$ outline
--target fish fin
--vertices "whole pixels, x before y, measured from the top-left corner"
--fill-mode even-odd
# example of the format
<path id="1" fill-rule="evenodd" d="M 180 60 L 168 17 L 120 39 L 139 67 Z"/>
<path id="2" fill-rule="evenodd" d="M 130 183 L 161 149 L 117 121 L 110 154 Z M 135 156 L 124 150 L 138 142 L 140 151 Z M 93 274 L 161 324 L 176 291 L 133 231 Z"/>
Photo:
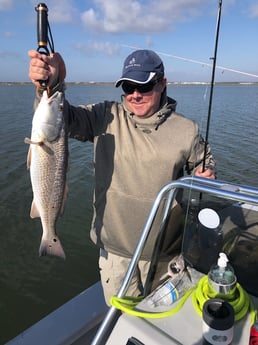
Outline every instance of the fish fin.
<path id="1" fill-rule="evenodd" d="M 39 250 L 39 256 L 43 256 L 52 255 L 58 256 L 64 259 L 65 259 L 65 253 L 63 249 L 62 245 L 58 237 L 57 236 L 53 236 L 55 237 L 51 240 L 44 239 L 42 238 Z"/>
<path id="2" fill-rule="evenodd" d="M 32 140 L 26 137 L 24 139 L 24 143 L 29 144 L 30 144 L 31 141 Z"/>
<path id="3" fill-rule="evenodd" d="M 32 145 L 30 144 L 42 146 L 44 143 L 44 141 L 42 140 L 35 142 L 37 141 L 32 141 L 32 140 L 26 137 L 24 140 L 24 143 L 28 144 Z"/>
<path id="4" fill-rule="evenodd" d="M 64 191 L 62 202 L 62 204 L 60 210 L 60 215 L 61 217 L 64 213 L 66 202 L 68 194 L 68 185 L 66 182 L 65 186 Z"/>
<path id="5" fill-rule="evenodd" d="M 52 150 L 51 147 L 48 146 L 42 142 L 41 146 L 40 144 L 41 147 L 47 154 L 52 155 L 54 154 L 53 148 Z"/>
<path id="6" fill-rule="evenodd" d="M 30 217 L 32 218 L 36 218 L 40 217 L 40 214 L 34 200 L 33 199 L 31 206 Z"/>
<path id="7" fill-rule="evenodd" d="M 31 165 L 31 151 L 30 146 L 28 151 L 27 158 L 27 169 L 29 169 Z"/>
<path id="8" fill-rule="evenodd" d="M 53 155 L 53 150 L 48 146 L 46 144 L 47 141 L 45 140 L 33 141 L 30 139 L 26 137 L 24 140 L 25 143 L 31 145 L 37 145 L 41 147 L 45 152 L 51 155 Z M 27 166 L 29 169 L 30 163 L 28 167 L 28 158 L 27 160 Z M 29 148 L 29 152 L 30 154 L 30 150 Z"/>

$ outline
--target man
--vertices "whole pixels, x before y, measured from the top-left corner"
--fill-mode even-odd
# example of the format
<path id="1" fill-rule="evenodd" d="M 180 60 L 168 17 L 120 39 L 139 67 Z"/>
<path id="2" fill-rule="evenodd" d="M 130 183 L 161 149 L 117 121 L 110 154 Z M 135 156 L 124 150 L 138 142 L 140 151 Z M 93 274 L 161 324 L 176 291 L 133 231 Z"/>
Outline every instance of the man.
<path id="1" fill-rule="evenodd" d="M 121 103 L 107 101 L 102 103 L 75 108 L 66 101 L 64 111 L 69 137 L 84 141 L 92 141 L 94 146 L 95 183 L 94 204 L 94 215 L 92 223 L 91 236 L 94 243 L 100 247 L 100 274 L 107 304 L 111 296 L 117 293 L 126 271 L 155 196 L 164 185 L 183 176 L 184 172 L 207 178 L 215 178 L 215 163 L 208 144 L 205 160 L 205 172 L 203 169 L 204 143 L 196 123 L 175 112 L 177 102 L 167 96 L 163 62 L 155 52 L 148 50 L 136 50 L 125 59 L 121 78 L 115 83 L 116 87 L 121 86 L 124 93 Z M 29 51 L 31 58 L 29 76 L 38 89 L 39 97 L 41 92 L 38 80 L 47 80 L 51 93 L 63 89 L 65 74 L 65 65 L 60 55 L 44 56 L 35 51 Z M 127 294 L 132 295 L 139 295 L 146 278 L 159 225 L 155 224 L 152 231 Z M 180 250 L 180 235 L 175 223 L 167 232 L 163 248 L 160 254 L 160 264 L 157 269 L 156 284 L 162 272 L 166 271 L 168 261 Z"/>

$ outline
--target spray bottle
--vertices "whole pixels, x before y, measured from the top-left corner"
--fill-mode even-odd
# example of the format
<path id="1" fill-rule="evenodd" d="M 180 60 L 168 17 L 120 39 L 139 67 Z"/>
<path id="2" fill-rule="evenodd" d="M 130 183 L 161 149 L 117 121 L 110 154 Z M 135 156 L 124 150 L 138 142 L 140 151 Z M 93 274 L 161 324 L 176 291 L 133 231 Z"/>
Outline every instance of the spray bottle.
<path id="1" fill-rule="evenodd" d="M 217 293 L 221 294 L 225 294 L 234 293 L 236 286 L 236 277 L 234 271 L 232 267 L 228 262 L 227 254 L 223 253 L 219 253 L 219 257 L 217 263 L 217 264 L 212 265 L 210 270 L 208 274 L 209 287 L 214 291 Z"/>

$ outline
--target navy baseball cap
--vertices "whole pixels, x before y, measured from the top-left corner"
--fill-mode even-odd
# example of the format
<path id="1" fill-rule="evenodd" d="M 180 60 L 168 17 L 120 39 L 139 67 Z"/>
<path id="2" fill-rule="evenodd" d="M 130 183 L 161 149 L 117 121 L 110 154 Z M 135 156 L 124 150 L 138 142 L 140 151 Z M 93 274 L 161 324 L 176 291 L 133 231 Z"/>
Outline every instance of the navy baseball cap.
<path id="1" fill-rule="evenodd" d="M 164 66 L 162 61 L 158 55 L 154 51 L 150 50 L 137 50 L 132 53 L 126 58 L 124 63 L 122 75 L 120 79 L 116 81 L 115 86 L 118 87 L 124 81 L 129 81 L 141 84 L 145 84 L 149 82 L 155 75 L 164 76 Z"/>

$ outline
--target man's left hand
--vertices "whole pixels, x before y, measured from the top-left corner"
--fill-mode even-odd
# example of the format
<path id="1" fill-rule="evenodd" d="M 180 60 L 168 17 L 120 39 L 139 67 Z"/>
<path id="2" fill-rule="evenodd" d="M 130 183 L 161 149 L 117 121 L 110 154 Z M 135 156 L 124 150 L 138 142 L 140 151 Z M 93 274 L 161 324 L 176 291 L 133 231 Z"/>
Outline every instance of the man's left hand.
<path id="1" fill-rule="evenodd" d="M 212 179 L 216 179 L 216 174 L 214 169 L 208 168 L 207 168 L 204 172 L 202 167 L 198 167 L 200 168 L 196 168 L 198 169 L 196 170 L 194 175 L 200 177 Z"/>

